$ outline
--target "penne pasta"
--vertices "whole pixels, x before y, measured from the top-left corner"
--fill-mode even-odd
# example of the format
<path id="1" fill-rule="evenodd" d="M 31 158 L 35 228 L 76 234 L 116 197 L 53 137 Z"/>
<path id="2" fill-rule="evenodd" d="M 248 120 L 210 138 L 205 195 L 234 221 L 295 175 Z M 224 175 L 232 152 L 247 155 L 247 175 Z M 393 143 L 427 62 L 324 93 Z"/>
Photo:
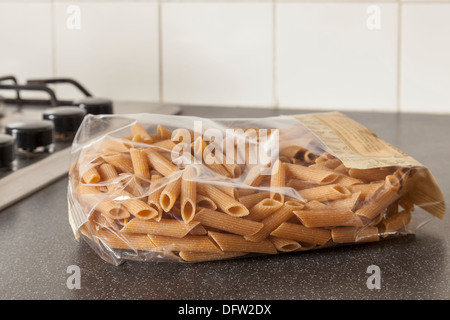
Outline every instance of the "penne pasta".
<path id="1" fill-rule="evenodd" d="M 299 190 L 298 192 L 301 197 L 307 201 L 315 200 L 320 201 L 328 201 L 340 199 L 348 197 L 352 194 L 347 188 L 337 184 L 331 184 L 329 185 L 315 187 L 308 189 Z"/>
<path id="2" fill-rule="evenodd" d="M 301 210 L 304 206 L 302 203 L 290 200 L 285 202 L 282 207 L 271 214 L 261 221 L 264 226 L 256 233 L 252 235 L 245 236 L 246 239 L 252 241 L 257 241 L 255 242 L 261 241 L 271 234 L 270 233 L 283 223 L 293 216 L 295 210 Z"/>
<path id="3" fill-rule="evenodd" d="M 137 123 L 132 126 L 131 125 L 131 130 L 133 137 L 133 141 L 137 136 L 139 140 L 137 141 L 141 142 L 146 143 L 148 144 L 153 142 L 153 140 L 144 127 L 139 123 Z"/>
<path id="4" fill-rule="evenodd" d="M 197 252 L 181 251 L 180 250 L 179 255 L 184 261 L 191 262 L 198 262 L 209 261 L 229 259 L 243 256 L 247 254 L 246 252 L 227 252 L 219 253 Z"/>
<path id="5" fill-rule="evenodd" d="M 187 166 L 184 171 L 182 176 L 181 185 L 181 207 L 180 207 L 182 219 L 186 223 L 190 222 L 194 217 L 196 210 L 196 204 L 197 206 L 196 197 L 196 183 L 193 179 L 197 176 L 194 167 L 190 166 Z"/>
<path id="6" fill-rule="evenodd" d="M 150 171 L 148 161 L 146 155 L 141 149 L 131 148 L 129 150 L 132 164 L 135 175 L 140 178 L 146 179 L 150 179 Z"/>
<path id="7" fill-rule="evenodd" d="M 289 239 L 312 244 L 316 244 L 322 246 L 326 244 L 331 238 L 331 231 L 327 229 L 321 228 L 308 228 L 302 225 L 288 222 L 285 222 L 281 224 L 269 234 L 273 236 Z"/>
<path id="8" fill-rule="evenodd" d="M 139 234 L 120 234 L 116 232 L 112 232 L 107 229 L 103 229 L 98 231 L 97 236 L 98 240 L 104 243 L 107 247 L 111 248 L 122 249 L 126 249 L 136 251 L 136 250 L 147 251 L 151 251 L 160 252 L 161 250 L 154 245 L 147 235 Z"/>
<path id="9" fill-rule="evenodd" d="M 340 176 L 332 171 L 314 168 L 304 166 L 295 164 L 290 164 L 286 163 L 285 166 L 286 171 L 286 175 L 305 181 L 317 184 L 327 184 L 332 183 L 337 180 L 337 178 Z"/>
<path id="10" fill-rule="evenodd" d="M 159 203 L 163 211 L 167 212 L 171 210 L 175 204 L 181 192 L 181 186 L 182 182 L 181 181 L 181 177 L 180 177 L 173 180 L 166 185 L 162 191 L 160 195 Z"/>
<path id="11" fill-rule="evenodd" d="M 266 239 L 257 242 L 251 241 L 246 240 L 243 236 L 210 231 L 208 234 L 215 242 L 225 253 L 229 251 L 233 252 L 237 251 L 270 254 L 276 254 L 277 250 L 270 240 Z"/>
<path id="12" fill-rule="evenodd" d="M 359 217 L 355 213 L 350 210 L 342 209 L 333 209 L 320 209 L 304 210 L 294 211 L 294 213 L 298 218 L 303 225 L 309 228 L 326 227 L 349 226 L 357 226 L 362 227 L 363 223 Z"/>
<path id="13" fill-rule="evenodd" d="M 241 203 L 226 194 L 214 186 L 201 183 L 197 183 L 197 189 L 199 193 L 211 199 L 217 206 L 220 210 L 232 216 L 236 217 L 240 217 L 245 216 L 249 214 L 249 210 Z"/>
<path id="14" fill-rule="evenodd" d="M 278 251 L 285 252 L 290 252 L 300 250 L 302 247 L 300 243 L 294 240 L 281 238 L 279 237 L 269 236 L 269 240 L 271 241 Z"/>
<path id="15" fill-rule="evenodd" d="M 285 168 L 283 163 L 279 160 L 277 160 L 274 164 L 272 170 L 272 172 L 270 178 L 270 198 L 282 203 L 284 202 L 284 197 L 285 197 L 283 188 L 285 187 Z"/>
<path id="16" fill-rule="evenodd" d="M 143 221 L 138 219 L 132 219 L 124 225 L 120 232 L 123 233 L 136 233 L 168 236 L 178 238 L 182 238 L 192 231 L 200 223 L 193 221 L 194 222 L 185 223 L 182 221 L 175 219 L 161 219 L 160 221 L 148 220 Z"/>
<path id="17" fill-rule="evenodd" d="M 258 222 L 236 217 L 228 215 L 228 214 L 203 208 L 202 208 L 196 213 L 193 221 L 199 221 L 203 226 L 215 228 L 215 229 L 229 232 L 235 234 L 246 236 L 252 235 L 259 231 L 263 226 L 263 224 Z"/>
<path id="18" fill-rule="evenodd" d="M 155 246 L 161 250 L 168 251 L 178 251 L 201 252 L 206 252 L 211 253 L 222 254 L 222 252 L 212 240 L 206 235 L 187 235 L 182 238 L 178 238 L 166 236 L 158 235 L 147 235 L 150 239 L 155 245 Z"/>
<path id="19" fill-rule="evenodd" d="M 332 239 L 334 243 L 345 243 L 366 242 L 374 242 L 379 240 L 378 227 L 366 227 L 362 228 L 350 227 L 341 227 L 339 228 L 335 228 L 331 230 Z"/>
<path id="20" fill-rule="evenodd" d="M 283 206 L 283 203 L 280 202 L 272 199 L 263 199 L 252 207 L 249 211 L 249 215 L 245 217 L 247 219 L 256 221 L 260 221 L 264 219 Z"/>
<path id="21" fill-rule="evenodd" d="M 365 204 L 361 208 L 356 211 L 356 214 L 366 219 L 370 220 L 377 216 L 384 209 L 391 203 L 399 198 L 398 192 L 400 185 L 399 179 L 394 176 L 394 175 L 390 175 L 385 178 L 385 183 L 382 189 L 377 193 Z"/>

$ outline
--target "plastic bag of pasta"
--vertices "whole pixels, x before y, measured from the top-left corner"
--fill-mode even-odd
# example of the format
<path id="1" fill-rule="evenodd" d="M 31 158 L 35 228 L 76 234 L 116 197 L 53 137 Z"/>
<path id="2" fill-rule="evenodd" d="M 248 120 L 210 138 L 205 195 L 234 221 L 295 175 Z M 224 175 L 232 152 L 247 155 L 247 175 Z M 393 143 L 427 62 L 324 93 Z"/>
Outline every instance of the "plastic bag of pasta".
<path id="1" fill-rule="evenodd" d="M 73 142 L 68 191 L 69 219 L 76 238 L 86 240 L 103 259 L 117 265 L 126 260 L 197 262 L 260 255 L 272 255 L 287 252 L 311 250 L 339 245 L 379 241 L 387 238 L 415 232 L 424 219 L 443 218 L 445 209 L 442 193 L 429 170 L 415 160 L 379 138 L 366 128 L 339 112 L 252 119 L 206 119 L 194 117 L 158 115 L 153 114 L 86 116 Z"/>

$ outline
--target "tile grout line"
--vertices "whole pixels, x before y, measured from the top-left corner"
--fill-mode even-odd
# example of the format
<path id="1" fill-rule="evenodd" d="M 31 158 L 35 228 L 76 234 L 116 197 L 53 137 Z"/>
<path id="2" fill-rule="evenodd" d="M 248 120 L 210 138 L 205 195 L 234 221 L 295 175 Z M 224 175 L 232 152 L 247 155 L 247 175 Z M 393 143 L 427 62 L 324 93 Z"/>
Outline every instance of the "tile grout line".
<path id="1" fill-rule="evenodd" d="M 56 39 L 56 26 L 55 5 L 55 0 L 52 0 L 51 3 L 51 42 L 52 62 L 52 75 L 53 77 L 57 77 L 58 72 L 57 71 L 57 62 L 56 64 L 57 58 L 57 53 L 56 46 L 57 48 Z"/>
<path id="2" fill-rule="evenodd" d="M 272 0 L 272 33 L 273 31 L 272 38 L 272 93 L 273 105 L 274 109 L 279 109 L 279 104 L 277 88 L 278 75 L 277 70 L 277 0 Z"/>
<path id="3" fill-rule="evenodd" d="M 164 94 L 163 81 L 163 47 L 162 49 L 163 42 L 162 21 L 162 0 L 158 0 L 158 74 L 159 96 L 159 103 L 162 104 L 164 103 L 164 99 L 163 92 Z"/>
<path id="4" fill-rule="evenodd" d="M 402 9 L 402 1 L 398 1 L 397 20 L 397 25 L 398 23 L 397 30 L 397 99 L 396 103 L 397 113 L 401 113 L 402 111 L 402 55 L 402 18 L 403 14 Z"/>

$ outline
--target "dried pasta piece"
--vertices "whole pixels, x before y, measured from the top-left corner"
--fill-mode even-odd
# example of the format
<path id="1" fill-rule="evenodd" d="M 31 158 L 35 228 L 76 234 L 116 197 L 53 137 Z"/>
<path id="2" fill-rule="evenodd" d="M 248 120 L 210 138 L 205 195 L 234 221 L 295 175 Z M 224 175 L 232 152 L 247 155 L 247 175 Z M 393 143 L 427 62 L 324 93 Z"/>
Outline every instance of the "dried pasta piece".
<path id="1" fill-rule="evenodd" d="M 244 237 L 248 240 L 258 242 L 269 236 L 272 231 L 276 229 L 279 225 L 286 221 L 294 215 L 294 210 L 301 210 L 304 206 L 302 203 L 294 201 L 289 200 L 284 203 L 283 206 L 261 221 L 264 226 L 256 233 L 252 235 Z"/>
<path id="2" fill-rule="evenodd" d="M 347 188 L 337 184 L 331 184 L 329 185 L 321 186 L 308 189 L 298 190 L 299 195 L 307 201 L 315 200 L 320 201 L 328 201 L 340 199 L 351 196 L 351 192 Z"/>
<path id="3" fill-rule="evenodd" d="M 201 207 L 212 210 L 216 210 L 217 208 L 217 206 L 211 198 L 210 200 L 210 198 L 200 194 L 197 194 L 196 197 L 196 205 L 197 207 Z"/>
<path id="4" fill-rule="evenodd" d="M 148 220 L 143 220 L 133 219 L 124 225 L 125 226 L 121 229 L 121 233 L 137 233 L 159 235 L 170 236 L 172 237 L 181 238 L 187 235 L 193 229 L 200 223 L 196 221 L 186 223 L 176 219 L 161 219 L 160 221 Z"/>
<path id="5" fill-rule="evenodd" d="M 284 222 L 278 226 L 275 230 L 270 233 L 269 235 L 283 238 L 290 239 L 302 242 L 316 244 L 322 246 L 326 244 L 331 238 L 331 231 L 327 229 L 321 228 L 308 228 L 302 225 L 288 222 Z"/>
<path id="6" fill-rule="evenodd" d="M 229 232 L 231 233 L 245 236 L 254 234 L 260 230 L 263 226 L 263 224 L 255 221 L 249 220 L 228 215 L 228 214 L 203 208 L 202 208 L 196 213 L 193 221 L 199 221 L 203 226 L 210 227 L 220 230 Z"/>
<path id="7" fill-rule="evenodd" d="M 340 176 L 332 171 L 314 168 L 309 167 L 295 164 L 290 164 L 286 163 L 285 165 L 286 171 L 286 175 L 289 176 L 294 177 L 301 180 L 310 182 L 318 184 L 326 184 L 333 183 Z"/>
<path id="8" fill-rule="evenodd" d="M 391 234 L 395 233 L 399 230 L 406 227 L 410 222 L 412 217 L 411 212 L 406 210 L 402 210 L 402 211 L 392 215 L 386 219 L 381 222 L 380 227 L 380 232 L 382 235 L 382 237 L 386 237 L 390 235 Z"/>
<path id="9" fill-rule="evenodd" d="M 169 251 L 184 251 L 197 252 L 222 253 L 222 252 L 212 240 L 206 235 L 187 235 L 182 238 L 178 238 L 166 236 L 156 235 L 147 235 L 155 245 L 162 250 Z"/>
<path id="10" fill-rule="evenodd" d="M 251 252 L 256 253 L 272 254 L 276 254 L 277 250 L 270 240 L 266 239 L 257 242 L 251 241 L 246 240 L 243 236 L 231 234 L 216 232 L 209 231 L 208 234 L 215 242 L 224 252 L 231 251 Z"/>
<path id="11" fill-rule="evenodd" d="M 164 176 L 168 176 L 174 173 L 174 172 L 178 172 L 181 170 L 169 160 L 165 158 L 162 154 L 157 151 L 156 148 L 146 148 L 148 149 L 144 149 L 144 150 L 147 154 L 150 166 L 156 170 Z"/>
<path id="12" fill-rule="evenodd" d="M 132 163 L 131 158 L 128 154 L 105 154 L 101 156 L 106 162 L 112 165 L 119 171 L 125 173 L 133 173 L 133 167 Z"/>
<path id="13" fill-rule="evenodd" d="M 273 243 L 277 250 L 283 252 L 291 252 L 300 250 L 302 248 L 301 244 L 297 241 L 290 239 L 286 239 L 278 237 L 270 236 L 269 235 L 269 240 Z"/>
<path id="14" fill-rule="evenodd" d="M 110 248 L 118 249 L 122 249 L 146 251 L 151 251 L 160 252 L 161 250 L 154 245 L 147 235 L 141 234 L 118 234 L 117 232 L 113 232 L 107 229 L 103 229 L 98 231 L 97 238 Z"/>
<path id="15" fill-rule="evenodd" d="M 272 171 L 270 178 L 270 198 L 282 203 L 284 202 L 285 195 L 283 190 L 285 186 L 285 167 L 283 163 L 279 160 L 276 160 L 273 166 Z"/>
<path id="16" fill-rule="evenodd" d="M 199 262 L 208 261 L 221 260 L 234 258 L 239 257 L 241 257 L 249 253 L 244 252 L 225 252 L 217 254 L 217 253 L 194 252 L 185 251 L 181 251 L 180 250 L 179 255 L 184 261 L 191 262 Z"/>
<path id="17" fill-rule="evenodd" d="M 249 209 L 250 214 L 244 218 L 252 220 L 256 221 L 260 221 L 264 219 L 280 208 L 284 204 L 280 202 L 269 198 L 267 198 L 262 200 Z"/>
<path id="18" fill-rule="evenodd" d="M 99 173 L 95 167 L 92 167 L 88 169 L 82 176 L 83 181 L 87 184 L 95 184 L 99 182 L 101 178 Z"/>
<path id="19" fill-rule="evenodd" d="M 239 202 L 247 208 L 251 208 L 259 202 L 265 199 L 270 197 L 270 193 L 267 191 L 262 191 L 239 197 Z"/>
<path id="20" fill-rule="evenodd" d="M 166 151 L 173 150 L 176 146 L 176 144 L 172 141 L 170 139 L 166 139 L 154 143 L 151 145 L 164 149 L 168 150 Z"/>
<path id="21" fill-rule="evenodd" d="M 131 131 L 134 139 L 135 136 L 139 136 L 140 137 L 139 141 L 148 144 L 153 142 L 153 140 L 149 133 L 146 130 L 140 123 L 137 123 L 131 126 Z"/>
<path id="22" fill-rule="evenodd" d="M 140 149 L 134 148 L 130 148 L 129 150 L 133 168 L 134 170 L 135 175 L 140 178 L 146 179 L 150 179 L 150 171 L 147 157 L 145 153 Z"/>
<path id="23" fill-rule="evenodd" d="M 249 214 L 249 211 L 244 205 L 215 187 L 215 186 L 202 183 L 197 183 L 197 189 L 199 193 L 212 199 L 219 209 L 224 212 L 232 216 L 239 217 L 245 216 Z"/>
<path id="24" fill-rule="evenodd" d="M 128 211 L 132 215 L 139 219 L 153 219 L 158 216 L 159 212 L 154 208 L 144 201 L 136 197 L 132 194 L 124 190 L 118 192 L 118 196 L 114 199 L 120 202 Z"/>
<path id="25" fill-rule="evenodd" d="M 349 226 L 357 226 L 362 227 L 363 223 L 359 217 L 355 213 L 350 210 L 342 209 L 320 209 L 304 210 L 294 211 L 295 216 L 296 215 L 303 225 L 309 228 L 326 227 Z"/>
<path id="26" fill-rule="evenodd" d="M 377 227 L 365 227 L 361 228 L 353 227 L 338 227 L 340 228 L 335 228 L 331 230 L 332 239 L 334 243 L 346 243 L 367 242 L 374 242 L 379 241 L 379 235 Z"/>
<path id="27" fill-rule="evenodd" d="M 162 209 L 166 212 L 170 211 L 173 207 L 181 192 L 181 177 L 180 177 L 173 180 L 167 184 L 161 192 L 159 202 Z"/>
<path id="28" fill-rule="evenodd" d="M 394 175 L 390 175 L 385 178 L 385 183 L 382 189 L 376 194 L 365 204 L 361 208 L 356 211 L 356 214 L 360 216 L 369 220 L 373 219 L 375 217 L 384 209 L 391 203 L 399 198 L 398 191 L 400 187 L 400 181 Z"/>
<path id="29" fill-rule="evenodd" d="M 194 167 L 190 166 L 187 166 L 184 171 L 182 176 L 181 183 L 181 207 L 180 207 L 182 219 L 186 223 L 190 222 L 194 217 L 196 210 L 197 201 L 196 200 L 196 183 L 193 179 L 197 176 Z"/>
<path id="30" fill-rule="evenodd" d="M 158 140 L 164 140 L 171 139 L 172 135 L 172 133 L 170 130 L 163 126 L 159 124 L 157 126 L 157 136 Z"/>
<path id="31" fill-rule="evenodd" d="M 348 172 L 349 176 L 368 182 L 376 181 L 385 180 L 386 176 L 390 174 L 390 172 L 388 168 L 382 168 L 364 169 L 360 169 L 350 168 Z"/>
<path id="32" fill-rule="evenodd" d="M 113 219 L 123 219 L 129 217 L 130 213 L 119 203 L 110 200 L 105 197 L 106 195 L 93 186 L 85 185 L 79 185 L 78 190 L 78 194 L 81 195 L 81 200 L 87 203 L 92 208 Z"/>

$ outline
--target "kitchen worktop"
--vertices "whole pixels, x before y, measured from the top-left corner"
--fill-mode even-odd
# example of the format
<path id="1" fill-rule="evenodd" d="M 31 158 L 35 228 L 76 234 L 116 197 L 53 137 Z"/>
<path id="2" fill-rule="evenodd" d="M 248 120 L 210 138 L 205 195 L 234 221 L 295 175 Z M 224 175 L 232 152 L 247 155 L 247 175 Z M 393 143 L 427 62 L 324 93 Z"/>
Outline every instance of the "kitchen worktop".
<path id="1" fill-rule="evenodd" d="M 268 299 L 272 300 L 305 299 L 450 299 L 450 219 L 448 215 L 442 220 L 434 219 L 419 228 L 414 235 L 372 243 L 324 249 L 314 251 L 192 264 L 162 263 L 151 263 L 128 261 L 119 266 L 114 266 L 100 259 L 87 243 L 76 241 L 68 221 L 67 206 L 67 178 L 63 177 L 45 188 L 0 212 L 0 299 L 191 299 L 195 300 L 210 299 Z M 394 145 L 428 167 L 434 175 L 442 190 L 447 203 L 450 203 L 450 115 L 400 114 L 357 112 L 342 112 L 369 128 L 384 140 Z M 276 110 L 249 108 L 191 107 L 182 107 L 181 114 L 215 118 L 261 117 L 310 112 L 301 110 Z M 378 266 L 381 273 L 381 289 L 369 289 L 367 281 L 371 274 L 366 271 L 372 265 Z M 65 282 L 71 274 L 69 266 L 79 266 L 81 274 L 81 289 L 70 289 Z"/>

